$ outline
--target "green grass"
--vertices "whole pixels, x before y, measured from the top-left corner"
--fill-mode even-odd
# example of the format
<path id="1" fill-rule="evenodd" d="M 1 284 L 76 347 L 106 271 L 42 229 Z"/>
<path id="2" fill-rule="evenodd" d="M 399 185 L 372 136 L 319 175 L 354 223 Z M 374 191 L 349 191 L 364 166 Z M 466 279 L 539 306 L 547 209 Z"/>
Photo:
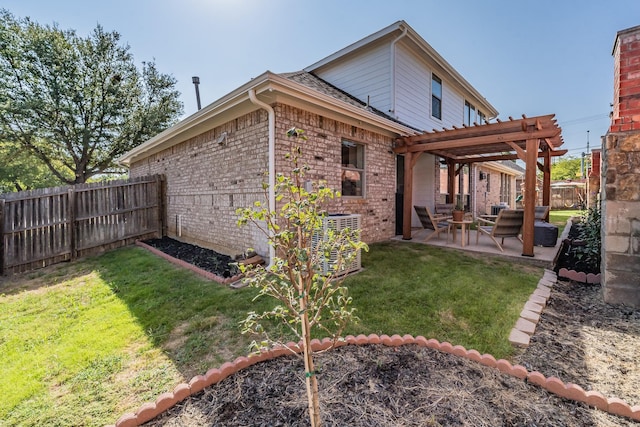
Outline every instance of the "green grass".
<path id="1" fill-rule="evenodd" d="M 202 279 L 190 272 L 177 268 L 139 248 L 126 248 L 70 264 L 63 264 L 0 283 L 0 351 L 0 426 L 81 425 L 101 425 L 112 423 L 125 412 L 134 410 L 177 384 L 248 351 L 248 338 L 239 334 L 238 323 L 249 310 L 262 311 L 274 303 L 266 299 L 252 301 L 256 293 L 253 289 L 234 290 Z M 541 274 L 541 270 L 491 258 L 471 257 L 460 252 L 401 242 L 373 244 L 369 253 L 363 254 L 364 271 L 346 279 L 361 321 L 345 332 L 353 335 L 376 333 L 422 335 L 490 353 L 497 357 L 508 357 L 512 350 L 506 338 Z"/>
<path id="2" fill-rule="evenodd" d="M 558 236 L 561 235 L 566 225 L 567 220 L 573 216 L 581 216 L 584 211 L 578 210 L 551 210 L 549 216 L 549 222 L 558 226 L 559 230 Z"/>
<path id="3" fill-rule="evenodd" d="M 489 352 L 498 358 L 508 357 L 513 350 L 508 340 L 508 335 L 519 315 L 525 302 L 535 288 L 542 273 L 541 269 L 517 264 L 503 259 L 473 256 L 461 252 L 424 245 L 398 242 L 389 242 L 373 245 L 371 252 L 363 257 L 364 271 L 346 280 L 362 323 L 351 328 L 346 332 L 370 334 L 393 333 L 418 335 L 462 345 L 469 349 L 474 348 L 481 352 Z"/>

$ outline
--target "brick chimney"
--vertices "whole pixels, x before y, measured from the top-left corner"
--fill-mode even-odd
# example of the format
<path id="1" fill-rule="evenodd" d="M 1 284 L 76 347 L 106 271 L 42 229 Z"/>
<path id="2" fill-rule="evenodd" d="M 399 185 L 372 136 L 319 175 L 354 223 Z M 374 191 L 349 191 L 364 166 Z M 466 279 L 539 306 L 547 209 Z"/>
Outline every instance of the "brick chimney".
<path id="1" fill-rule="evenodd" d="M 610 132 L 624 132 L 632 130 L 640 130 L 640 26 L 618 31 L 612 54 L 614 58 L 614 96 L 612 122 L 610 128 Z"/>
<path id="2" fill-rule="evenodd" d="M 601 181 L 602 250 L 601 262 L 601 282 L 605 302 L 612 304 L 623 304 L 640 309 L 640 227 L 640 25 L 617 33 L 613 51 L 614 61 L 614 102 L 611 126 L 603 141 Z"/>

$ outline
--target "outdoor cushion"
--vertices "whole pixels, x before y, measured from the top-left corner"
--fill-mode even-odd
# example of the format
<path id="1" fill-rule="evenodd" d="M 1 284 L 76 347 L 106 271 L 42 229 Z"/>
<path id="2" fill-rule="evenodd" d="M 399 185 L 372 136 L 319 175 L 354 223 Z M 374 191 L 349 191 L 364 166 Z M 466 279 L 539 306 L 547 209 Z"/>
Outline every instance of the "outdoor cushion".
<path id="1" fill-rule="evenodd" d="M 558 234 L 558 227 L 552 224 L 541 221 L 535 221 L 534 226 L 534 245 L 539 246 L 551 247 L 555 246 L 557 240 Z"/>

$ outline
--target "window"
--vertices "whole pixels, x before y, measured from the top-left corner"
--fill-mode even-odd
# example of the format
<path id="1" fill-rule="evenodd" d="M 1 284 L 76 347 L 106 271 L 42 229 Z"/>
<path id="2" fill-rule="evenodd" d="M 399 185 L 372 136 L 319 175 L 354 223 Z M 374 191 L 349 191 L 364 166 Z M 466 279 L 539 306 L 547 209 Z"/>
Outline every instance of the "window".
<path id="1" fill-rule="evenodd" d="M 470 126 L 474 124 L 474 123 L 483 124 L 486 122 L 486 118 L 484 114 L 480 110 L 476 110 L 476 109 L 472 104 L 467 101 L 465 101 L 464 109 L 463 114 L 463 124 Z"/>
<path id="2" fill-rule="evenodd" d="M 487 172 L 486 179 L 486 191 L 489 192 L 491 191 L 491 173 L 489 172 Z"/>
<path id="3" fill-rule="evenodd" d="M 364 164 L 364 145 L 359 144 L 349 141 L 343 140 L 342 145 L 342 196 L 364 197 L 364 179 L 365 175 Z"/>
<path id="4" fill-rule="evenodd" d="M 432 73 L 432 108 L 431 115 L 438 119 L 442 119 L 442 80 Z"/>
<path id="5" fill-rule="evenodd" d="M 476 116 L 476 112 L 475 107 L 471 104 L 469 102 L 465 101 L 464 110 L 463 123 L 468 126 L 471 126 L 475 120 Z"/>
<path id="6" fill-rule="evenodd" d="M 505 204 L 509 204 L 511 199 L 511 191 L 512 193 L 511 184 L 511 176 L 508 175 L 501 172 L 500 198 L 500 202 Z"/>

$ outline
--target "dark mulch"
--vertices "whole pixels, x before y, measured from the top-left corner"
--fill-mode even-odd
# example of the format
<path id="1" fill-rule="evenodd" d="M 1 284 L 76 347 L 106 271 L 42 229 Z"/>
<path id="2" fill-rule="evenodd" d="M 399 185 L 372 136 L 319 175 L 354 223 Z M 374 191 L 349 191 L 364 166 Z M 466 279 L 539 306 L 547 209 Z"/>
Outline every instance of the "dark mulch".
<path id="1" fill-rule="evenodd" d="M 238 269 L 233 263 L 235 262 L 233 258 L 215 251 L 190 244 L 181 242 L 168 237 L 164 237 L 159 239 L 150 239 L 143 242 L 177 259 L 183 260 L 204 270 L 215 274 L 220 277 L 227 278 L 234 276 L 238 274 Z"/>

